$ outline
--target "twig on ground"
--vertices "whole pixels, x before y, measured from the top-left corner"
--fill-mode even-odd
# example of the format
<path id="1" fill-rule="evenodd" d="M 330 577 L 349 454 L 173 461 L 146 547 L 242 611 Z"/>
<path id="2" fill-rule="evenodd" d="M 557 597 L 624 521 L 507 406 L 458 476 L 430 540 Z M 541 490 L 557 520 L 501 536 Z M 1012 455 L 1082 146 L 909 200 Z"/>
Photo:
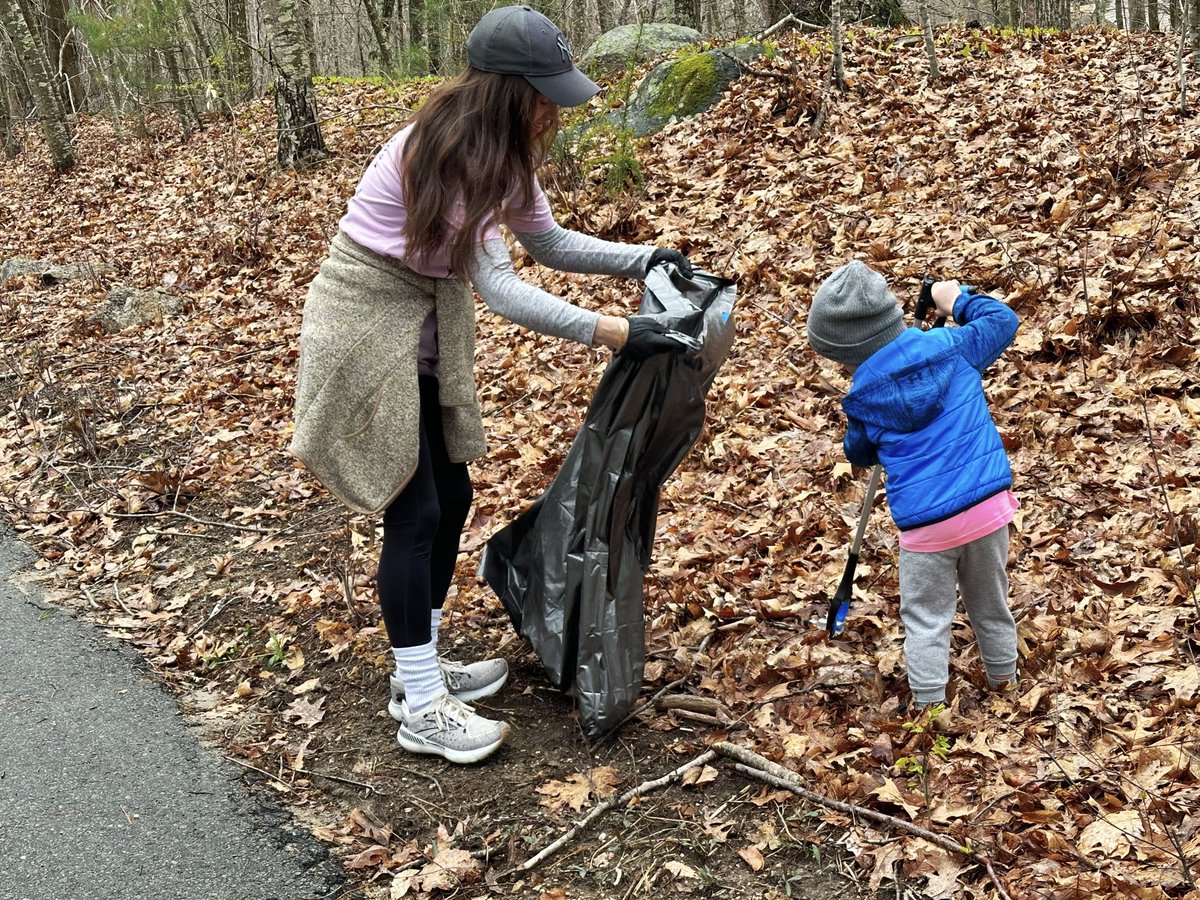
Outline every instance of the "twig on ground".
<path id="1" fill-rule="evenodd" d="M 726 507 L 741 514 L 750 515 L 750 511 L 744 507 L 738 505 L 729 501 L 719 499 L 706 495 L 702 495 L 699 499 L 709 502 L 715 505 Z"/>
<path id="2" fill-rule="evenodd" d="M 80 583 L 81 590 L 88 600 L 91 607 L 95 609 L 101 608 L 99 603 L 96 600 L 87 584 Z"/>
<path id="3" fill-rule="evenodd" d="M 685 709 L 677 709 L 672 711 L 674 715 L 680 718 L 696 722 L 716 728 L 724 727 L 730 724 L 727 718 L 720 717 L 709 714 L 701 713 Z"/>
<path id="4" fill-rule="evenodd" d="M 717 626 L 716 631 L 722 633 L 738 630 L 743 627 L 750 626 L 757 624 L 758 618 L 754 615 L 750 615 Z"/>
<path id="5" fill-rule="evenodd" d="M 829 798 L 803 787 L 795 773 L 749 750 L 727 742 L 719 742 L 713 745 L 713 751 L 736 761 L 735 769 L 745 774 L 789 791 L 819 805 L 841 812 L 856 818 L 864 818 L 919 837 L 949 851 L 966 855 L 985 866 L 1002 900 L 1011 900 L 989 861 L 981 857 L 971 848 L 963 845 L 953 839 L 897 818 L 858 806 Z"/>
<path id="6" fill-rule="evenodd" d="M 246 526 L 220 520 L 206 519 L 198 517 L 176 510 L 164 510 L 148 513 L 122 513 L 96 510 L 89 507 L 88 512 L 98 516 L 105 517 L 138 519 L 155 518 L 166 516 L 177 516 L 197 524 L 268 535 L 276 535 L 284 529 L 267 529 L 256 526 Z"/>
<path id="7" fill-rule="evenodd" d="M 560 849 L 598 817 L 612 809 L 624 806 L 637 797 L 668 784 L 681 777 L 686 771 L 705 765 L 716 757 L 716 751 L 709 750 L 660 778 L 645 782 L 619 796 L 600 803 L 591 810 L 573 827 L 533 857 L 521 864 L 518 869 L 528 871 Z"/>
<path id="8" fill-rule="evenodd" d="M 208 540 L 225 540 L 221 536 L 202 532 L 186 532 L 173 529 L 147 529 L 146 533 L 158 536 L 171 536 L 187 538 L 198 538 Z"/>
<path id="9" fill-rule="evenodd" d="M 971 849 L 950 838 L 897 818 L 862 807 L 829 798 L 803 787 L 795 773 L 747 749 L 725 742 L 719 742 L 713 745 L 715 751 L 736 761 L 736 769 L 778 787 L 784 788 L 808 800 L 854 817 L 869 819 L 921 837 L 944 849 L 973 856 Z"/>
<path id="10" fill-rule="evenodd" d="M 284 790 L 294 793 L 294 789 L 279 777 L 259 768 L 232 757 L 227 757 L 233 762 L 238 765 L 262 775 L 281 786 Z"/>
<path id="11" fill-rule="evenodd" d="M 682 710 L 694 713 L 698 713 L 717 718 L 728 715 L 728 711 L 724 705 L 714 698 L 697 696 L 685 694 L 676 694 L 661 696 L 656 702 L 656 708 L 662 710 Z"/>
<path id="12" fill-rule="evenodd" d="M 303 768 L 293 767 L 293 771 L 334 781 L 363 788 L 374 794 L 379 794 L 380 792 L 376 787 L 370 784 L 340 776 L 317 772 Z"/>
<path id="13" fill-rule="evenodd" d="M 353 585 L 349 565 L 341 572 L 341 584 L 343 597 L 346 607 L 351 618 L 355 623 L 359 623 L 361 618 L 353 603 Z"/>
<path id="14" fill-rule="evenodd" d="M 220 614 L 228 604 L 230 598 L 221 598 L 215 604 L 208 617 L 197 624 L 188 631 L 186 636 L 190 638 L 204 628 Z"/>
<path id="15" fill-rule="evenodd" d="M 438 791 L 440 797 L 446 797 L 439 780 L 435 777 L 426 773 L 420 772 L 419 770 L 396 764 L 383 771 L 399 771 L 428 780 Z"/>
<path id="16" fill-rule="evenodd" d="M 114 595 L 116 600 L 120 607 L 127 615 L 131 616 L 134 614 L 121 598 L 119 588 L 119 582 L 116 580 L 113 581 Z"/>
<path id="17" fill-rule="evenodd" d="M 1169 498 L 1159 461 L 1147 404 L 1144 395 L 1140 398 L 1143 411 L 1147 440 L 1149 446 L 1157 480 L 1163 496 L 1163 502 L 1174 536 L 1176 548 L 1179 556 L 1181 571 L 1184 576 L 1190 592 L 1193 605 L 1200 614 L 1200 603 L 1197 599 L 1191 571 L 1188 567 L 1182 546 L 1179 530 L 1179 524 L 1171 507 Z"/>
<path id="18" fill-rule="evenodd" d="M 778 72 L 756 69 L 737 57 L 729 53 L 722 51 L 722 55 L 734 63 L 743 73 L 757 77 L 771 78 L 790 82 L 793 78 L 792 74 L 784 72 Z"/>

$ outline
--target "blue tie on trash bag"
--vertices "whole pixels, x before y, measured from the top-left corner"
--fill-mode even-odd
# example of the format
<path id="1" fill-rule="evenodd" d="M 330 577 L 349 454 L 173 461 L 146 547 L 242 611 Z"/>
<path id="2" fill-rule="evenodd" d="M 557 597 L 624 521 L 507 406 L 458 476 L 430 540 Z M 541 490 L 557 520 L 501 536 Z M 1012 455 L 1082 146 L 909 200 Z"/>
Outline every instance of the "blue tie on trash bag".
<path id="1" fill-rule="evenodd" d="M 669 263 L 649 271 L 639 315 L 657 317 L 686 348 L 682 353 L 661 353 L 640 361 L 614 355 L 602 378 L 581 427 L 553 483 L 530 507 L 488 540 L 478 570 L 504 604 L 517 631 L 531 642 L 553 684 L 577 701 L 585 734 L 595 738 L 621 723 L 636 702 L 643 680 L 644 646 L 643 576 L 650 566 L 660 487 L 683 459 L 703 429 L 706 395 L 733 342 L 735 283 L 699 271 L 686 279 Z"/>

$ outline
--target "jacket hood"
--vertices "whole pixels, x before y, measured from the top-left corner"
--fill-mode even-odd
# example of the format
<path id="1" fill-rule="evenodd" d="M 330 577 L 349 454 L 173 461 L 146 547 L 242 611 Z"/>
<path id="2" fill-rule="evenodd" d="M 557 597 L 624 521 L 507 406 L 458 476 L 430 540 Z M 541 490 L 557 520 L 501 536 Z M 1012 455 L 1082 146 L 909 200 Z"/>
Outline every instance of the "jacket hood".
<path id="1" fill-rule="evenodd" d="M 846 414 L 867 424 L 902 433 L 914 432 L 927 427 L 943 410 L 959 360 L 957 351 L 945 333 L 909 328 L 893 341 L 874 354 L 856 370 L 852 387 L 841 403 Z"/>

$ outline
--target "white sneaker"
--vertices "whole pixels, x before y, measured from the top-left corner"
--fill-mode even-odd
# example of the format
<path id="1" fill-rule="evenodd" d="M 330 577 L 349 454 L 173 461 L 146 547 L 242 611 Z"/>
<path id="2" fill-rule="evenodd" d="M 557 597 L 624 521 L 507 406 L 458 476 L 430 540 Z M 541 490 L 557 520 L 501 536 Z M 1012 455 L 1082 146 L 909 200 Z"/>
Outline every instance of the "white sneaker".
<path id="1" fill-rule="evenodd" d="M 506 684 L 508 673 L 507 661 L 497 658 L 462 664 L 450 661 L 439 656 L 438 660 L 443 682 L 451 695 L 464 702 L 470 702 L 494 695 Z M 388 706 L 389 715 L 396 721 L 402 721 L 401 705 L 405 692 L 403 681 L 393 673 L 390 677 L 390 700 Z"/>
<path id="2" fill-rule="evenodd" d="M 499 748 L 510 733 L 510 727 L 506 722 L 490 720 L 475 713 L 473 708 L 447 693 L 443 693 L 428 706 L 416 713 L 409 712 L 406 700 L 401 701 L 401 724 L 397 733 L 397 741 L 404 749 L 414 753 L 438 755 L 453 763 L 468 764 L 482 760 Z"/>

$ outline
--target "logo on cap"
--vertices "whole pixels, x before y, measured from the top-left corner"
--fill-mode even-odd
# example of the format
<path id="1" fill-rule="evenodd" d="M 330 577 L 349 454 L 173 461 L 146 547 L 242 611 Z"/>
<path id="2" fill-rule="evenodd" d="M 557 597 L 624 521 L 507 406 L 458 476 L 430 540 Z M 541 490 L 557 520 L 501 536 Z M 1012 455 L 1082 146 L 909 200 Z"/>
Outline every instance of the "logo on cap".
<path id="1" fill-rule="evenodd" d="M 569 62 L 572 58 L 572 52 L 565 36 L 560 33 L 557 38 L 557 45 L 560 51 L 563 62 Z"/>

